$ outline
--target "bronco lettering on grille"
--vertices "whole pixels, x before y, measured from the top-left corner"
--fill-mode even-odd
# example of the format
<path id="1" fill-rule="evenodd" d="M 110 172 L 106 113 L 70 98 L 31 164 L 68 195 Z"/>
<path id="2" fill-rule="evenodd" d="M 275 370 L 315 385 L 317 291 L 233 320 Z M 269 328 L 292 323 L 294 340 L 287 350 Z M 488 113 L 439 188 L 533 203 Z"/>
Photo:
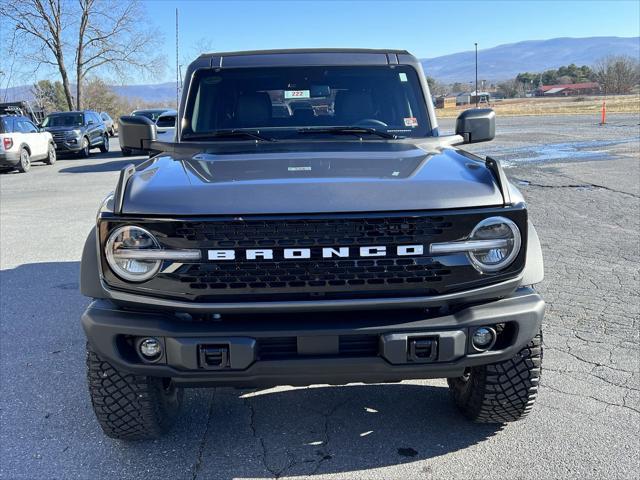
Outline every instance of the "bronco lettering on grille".
<path id="1" fill-rule="evenodd" d="M 314 257 L 323 258 L 380 257 L 391 255 L 394 253 L 398 256 L 419 256 L 424 254 L 424 245 L 404 245 L 396 247 L 376 246 L 324 248 L 320 249 L 300 248 L 288 248 L 276 250 L 272 249 L 247 249 L 239 254 L 234 249 L 214 250 L 208 250 L 208 260 L 219 261 L 242 259 L 251 260 L 271 260 L 278 259 L 289 260 L 310 259 Z"/>

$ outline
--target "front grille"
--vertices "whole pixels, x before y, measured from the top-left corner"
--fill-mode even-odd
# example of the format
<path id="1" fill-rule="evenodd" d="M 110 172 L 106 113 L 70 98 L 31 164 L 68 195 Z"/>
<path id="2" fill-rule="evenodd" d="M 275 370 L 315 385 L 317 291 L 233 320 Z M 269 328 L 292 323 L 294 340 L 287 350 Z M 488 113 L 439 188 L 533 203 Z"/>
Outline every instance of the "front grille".
<path id="1" fill-rule="evenodd" d="M 49 132 L 51 133 L 53 138 L 56 143 L 61 143 L 64 141 L 66 134 L 65 132 Z"/>
<path id="2" fill-rule="evenodd" d="M 272 289 L 292 289 L 308 287 L 327 289 L 343 287 L 382 286 L 392 286 L 440 282 L 451 273 L 450 269 L 431 259 L 415 258 L 391 258 L 348 261 L 268 262 L 236 262 L 232 264 L 200 264 L 187 267 L 183 274 L 179 274 L 179 281 L 188 284 L 189 288 L 198 290 Z"/>
<path id="3" fill-rule="evenodd" d="M 304 300 L 353 298 L 404 297 L 441 294 L 498 282 L 516 276 L 523 268 L 526 249 L 526 209 L 492 209 L 435 214 L 350 214 L 329 216 L 325 218 L 271 217 L 171 219 L 123 219 L 101 221 L 101 243 L 105 242 L 109 232 L 123 222 L 138 224 L 151 231 L 166 249 L 201 249 L 203 261 L 191 263 L 164 263 L 159 274 L 149 281 L 135 285 L 120 280 L 111 272 L 103 257 L 103 269 L 107 283 L 115 288 L 152 295 L 202 302 Z M 523 233 L 522 251 L 512 266 L 497 274 L 480 274 L 463 254 L 429 256 L 430 243 L 464 239 L 480 220 L 497 214 L 507 216 L 516 222 Z M 208 250 L 232 249 L 236 259 L 224 261 L 208 260 Z M 247 259 L 246 249 L 269 249 L 273 251 L 273 259 Z M 283 259 L 285 248 L 309 249 L 310 258 Z M 422 245 L 424 254 L 420 255 L 398 255 L 397 246 Z M 386 255 L 363 257 L 358 254 L 361 247 L 386 247 Z M 349 247 L 349 258 L 333 256 L 323 259 L 323 248 L 337 249 Z"/>

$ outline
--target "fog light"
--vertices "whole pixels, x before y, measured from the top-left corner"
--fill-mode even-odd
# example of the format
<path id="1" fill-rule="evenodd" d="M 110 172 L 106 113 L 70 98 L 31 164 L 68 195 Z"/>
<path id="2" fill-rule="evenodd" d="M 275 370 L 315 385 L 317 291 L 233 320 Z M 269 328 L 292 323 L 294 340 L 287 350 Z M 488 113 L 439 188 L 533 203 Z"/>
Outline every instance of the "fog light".
<path id="1" fill-rule="evenodd" d="M 491 328 L 485 327 L 481 327 L 476 329 L 473 333 L 471 341 L 474 348 L 478 350 L 483 351 L 488 349 L 492 346 L 495 341 L 496 336 L 495 331 Z"/>
<path id="2" fill-rule="evenodd" d="M 157 358 L 160 356 L 162 349 L 161 344 L 159 340 L 155 338 L 146 338 L 140 342 L 139 347 L 140 352 L 145 359 L 152 360 Z"/>

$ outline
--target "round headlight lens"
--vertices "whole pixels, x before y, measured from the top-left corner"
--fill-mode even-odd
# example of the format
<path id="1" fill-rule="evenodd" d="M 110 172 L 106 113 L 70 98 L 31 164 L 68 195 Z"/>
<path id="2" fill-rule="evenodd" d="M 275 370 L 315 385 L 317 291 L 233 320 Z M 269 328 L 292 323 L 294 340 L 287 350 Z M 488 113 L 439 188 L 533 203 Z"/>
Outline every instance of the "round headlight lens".
<path id="1" fill-rule="evenodd" d="M 520 250 L 521 242 L 521 236 L 518 226 L 512 221 L 503 217 L 491 217 L 481 221 L 474 229 L 469 240 L 504 240 L 504 246 L 481 250 L 475 250 L 468 252 L 468 256 L 475 267 L 483 272 L 493 272 L 501 270 L 510 265 L 515 259 Z"/>
<path id="2" fill-rule="evenodd" d="M 135 226 L 126 226 L 115 229 L 111 234 L 107 242 L 105 250 L 107 261 L 114 273 L 126 281 L 137 282 L 145 281 L 153 277 L 159 270 L 162 262 L 159 260 L 145 260 L 133 258 L 123 258 L 118 254 L 131 250 L 157 249 L 160 247 L 158 242 L 152 234 L 145 229 Z"/>

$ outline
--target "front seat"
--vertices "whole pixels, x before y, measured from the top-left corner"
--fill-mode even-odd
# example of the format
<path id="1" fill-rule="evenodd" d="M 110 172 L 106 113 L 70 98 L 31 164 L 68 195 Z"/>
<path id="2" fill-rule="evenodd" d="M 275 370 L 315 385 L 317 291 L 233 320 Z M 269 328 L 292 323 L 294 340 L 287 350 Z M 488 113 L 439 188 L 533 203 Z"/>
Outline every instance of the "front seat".
<path id="1" fill-rule="evenodd" d="M 368 118 L 375 118 L 376 111 L 373 102 L 371 93 L 363 91 L 339 91 L 336 95 L 334 106 L 335 116 L 338 121 L 344 125 L 349 125 Z"/>
<path id="2" fill-rule="evenodd" d="M 271 100 L 268 94 L 263 92 L 256 92 L 239 96 L 236 111 L 237 127 L 258 127 L 268 125 L 272 117 L 272 109 Z"/>

